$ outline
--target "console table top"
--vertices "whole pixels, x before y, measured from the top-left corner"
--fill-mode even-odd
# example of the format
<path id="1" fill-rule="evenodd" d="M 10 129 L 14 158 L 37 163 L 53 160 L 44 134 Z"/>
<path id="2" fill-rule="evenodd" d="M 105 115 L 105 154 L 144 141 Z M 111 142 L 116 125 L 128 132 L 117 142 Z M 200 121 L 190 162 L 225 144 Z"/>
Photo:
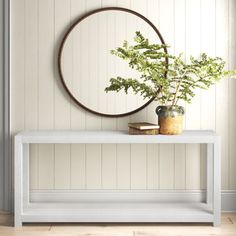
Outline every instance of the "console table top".
<path id="1" fill-rule="evenodd" d="M 214 143 L 219 137 L 214 131 L 206 130 L 188 130 L 184 131 L 181 135 L 129 135 L 127 131 L 69 131 L 63 130 L 61 131 L 49 130 L 47 131 L 22 131 L 18 133 L 15 137 L 15 139 L 20 141 L 23 143 Z"/>

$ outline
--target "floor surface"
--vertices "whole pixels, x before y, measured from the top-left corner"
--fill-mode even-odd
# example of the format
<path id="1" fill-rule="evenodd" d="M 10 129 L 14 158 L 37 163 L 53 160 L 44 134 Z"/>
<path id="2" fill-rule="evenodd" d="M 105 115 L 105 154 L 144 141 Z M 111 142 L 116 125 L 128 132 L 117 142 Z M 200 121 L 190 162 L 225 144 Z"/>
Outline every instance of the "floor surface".
<path id="1" fill-rule="evenodd" d="M 236 236 L 236 213 L 222 213 L 222 222 L 221 227 L 213 227 L 209 224 L 152 224 L 105 224 L 24 224 L 23 228 L 15 229 L 13 226 L 13 216 L 9 214 L 5 213 L 0 213 L 0 236 L 68 236 L 136 236 L 212 236 L 216 235 L 229 236 Z"/>

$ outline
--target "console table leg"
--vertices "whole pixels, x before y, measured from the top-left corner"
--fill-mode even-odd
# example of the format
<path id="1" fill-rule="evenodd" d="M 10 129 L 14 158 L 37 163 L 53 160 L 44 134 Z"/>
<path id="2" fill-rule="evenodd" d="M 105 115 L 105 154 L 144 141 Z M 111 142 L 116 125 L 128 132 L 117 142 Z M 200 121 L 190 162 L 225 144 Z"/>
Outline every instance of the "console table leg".
<path id="1" fill-rule="evenodd" d="M 29 144 L 23 144 L 23 202 L 24 206 L 27 206 L 29 203 Z"/>
<path id="2" fill-rule="evenodd" d="M 207 205 L 208 203 L 211 207 L 212 206 L 213 200 L 213 145 L 212 143 L 208 143 L 207 146 L 207 189 L 206 194 L 207 194 L 206 199 Z"/>
<path id="3" fill-rule="evenodd" d="M 19 137 L 15 137 L 15 165 L 14 169 L 15 173 L 15 180 L 14 178 L 15 183 L 15 187 L 14 192 L 15 196 L 14 209 L 14 223 L 15 227 L 20 227 L 22 226 L 22 222 L 21 217 L 23 205 L 23 197 L 22 193 L 23 185 L 23 146 L 21 142 L 21 138 Z"/>
<path id="4" fill-rule="evenodd" d="M 220 226 L 221 220 L 221 160 L 220 155 L 221 157 L 220 139 L 218 136 L 214 144 L 214 158 L 213 163 L 214 161 L 214 168 L 213 172 L 214 178 L 213 176 L 214 181 L 213 190 L 214 188 L 213 201 L 213 208 L 214 220 L 213 225 L 216 226 Z"/>

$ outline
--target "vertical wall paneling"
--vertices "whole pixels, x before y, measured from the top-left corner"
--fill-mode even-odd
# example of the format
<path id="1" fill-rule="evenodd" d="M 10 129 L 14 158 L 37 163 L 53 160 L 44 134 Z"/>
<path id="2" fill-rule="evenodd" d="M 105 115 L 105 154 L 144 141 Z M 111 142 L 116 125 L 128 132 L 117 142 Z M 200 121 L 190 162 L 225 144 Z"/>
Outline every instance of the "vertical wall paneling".
<path id="1" fill-rule="evenodd" d="M 201 13 L 200 20 L 201 26 L 200 24 L 201 30 L 201 46 L 200 50 L 205 53 L 209 54 L 211 56 L 215 56 L 215 48 L 216 50 L 215 41 L 215 22 L 216 18 L 215 13 L 216 5 L 215 7 L 216 0 L 203 1 L 201 0 Z M 215 118 L 215 111 L 216 113 L 215 105 L 216 107 L 215 100 L 215 96 L 216 86 L 214 85 L 208 90 L 201 90 L 201 129 L 215 130 L 216 125 Z M 201 177 L 202 181 L 201 184 L 202 189 L 206 187 L 205 177 L 206 171 L 206 145 L 201 145 Z M 210 14 L 212 17 L 208 18 Z"/>
<path id="2" fill-rule="evenodd" d="M 143 144 L 139 144 L 141 145 L 131 145 L 131 189 L 142 189 L 147 188 L 147 145 Z M 133 10 L 138 12 L 146 17 L 147 13 L 147 4 L 143 5 L 141 0 L 131 0 L 130 3 L 130 8 Z M 132 115 L 131 114 L 130 121 L 133 122 L 139 122 L 145 120 L 147 120 L 147 110 L 146 108 Z M 138 28 L 139 31 L 144 35 L 146 34 L 146 30 L 141 24 Z M 135 33 L 136 32 L 127 32 L 127 38 L 132 39 L 132 41 Z M 133 74 L 134 77 L 139 76 L 139 74 L 135 72 Z M 137 22 L 132 22 L 133 24 L 137 24 Z M 129 24 L 128 21 L 127 24 Z"/>
<path id="3" fill-rule="evenodd" d="M 174 1 L 172 0 L 164 1 L 166 0 L 160 0 L 160 5 L 159 3 L 160 11 L 160 31 L 161 31 L 167 45 L 173 46 L 168 49 L 169 53 L 174 53 Z M 173 188 L 174 186 L 174 146 L 175 145 L 172 144 L 168 145 L 160 145 L 160 188 Z M 170 25 L 167 28 L 166 25 Z M 166 176 L 166 173 L 168 173 L 168 176 Z"/>
<path id="4" fill-rule="evenodd" d="M 131 149 L 129 144 L 117 144 L 117 189 L 130 189 L 131 187 L 131 181 L 130 183 L 131 177 L 131 172 L 130 174 L 131 166 L 131 162 L 130 151 Z"/>
<path id="5" fill-rule="evenodd" d="M 12 54 L 11 59 L 12 68 L 11 77 L 12 75 L 11 100 L 12 105 L 11 108 L 11 128 L 13 134 L 19 131 L 24 128 L 25 106 L 24 102 L 25 80 L 24 81 L 25 75 L 25 2 L 14 1 L 12 5 L 11 11 L 12 15 L 12 24 L 14 27 L 12 31 L 12 38 L 17 38 L 17 40 L 11 41 L 11 46 L 14 50 L 14 54 Z"/>
<path id="6" fill-rule="evenodd" d="M 55 3 L 54 30 L 54 40 L 56 45 L 54 53 L 54 67 L 55 65 L 54 73 L 55 77 L 54 100 L 55 105 L 54 108 L 54 125 L 56 129 L 70 129 L 71 125 L 71 100 L 63 88 L 58 76 L 56 64 L 59 44 L 61 43 L 62 37 L 62 32 L 65 32 L 65 29 L 68 30 L 71 24 L 71 0 L 67 2 L 63 0 L 58 0 L 53 3 Z M 55 169 L 54 184 L 56 189 L 64 188 L 69 189 L 70 187 L 70 181 L 71 151 L 70 144 L 62 145 L 54 144 L 55 152 Z M 63 63 L 64 69 L 71 79 L 73 75 L 73 62 L 72 58 L 73 46 L 73 42 L 72 39 L 69 43 L 69 49 L 66 51 L 68 52 L 63 60 L 70 63 Z"/>
<path id="7" fill-rule="evenodd" d="M 188 61 L 188 59 L 190 55 L 194 56 L 198 56 L 201 49 L 201 36 L 200 38 L 201 30 L 200 18 L 201 14 L 201 1 L 199 0 L 188 0 L 190 1 L 186 1 L 186 34 L 186 57 Z M 201 124 L 200 123 L 201 112 L 200 107 L 200 91 L 201 90 L 197 89 L 196 94 L 192 102 L 192 104 L 187 104 L 186 111 L 186 128 L 189 129 L 200 129 Z"/>
<path id="8" fill-rule="evenodd" d="M 146 189 L 147 180 L 146 165 L 147 165 L 146 160 L 146 145 L 135 144 L 131 144 L 131 189 Z"/>
<path id="9" fill-rule="evenodd" d="M 39 0 L 38 3 L 38 11 L 39 17 L 38 24 L 39 34 L 38 45 L 39 43 L 38 50 L 38 78 L 39 76 L 38 83 L 38 97 L 39 111 L 38 115 L 39 129 L 54 129 L 54 72 L 53 74 L 54 65 L 53 63 L 55 50 L 54 37 L 54 14 L 55 8 L 53 0 Z"/>
<path id="10" fill-rule="evenodd" d="M 130 117 L 131 116 L 124 116 L 126 117 L 122 117 L 118 119 L 117 118 L 116 124 L 117 130 L 126 130 L 128 129 L 127 124 L 129 123 Z M 117 6 L 120 7 L 127 8 L 129 9 L 131 5 L 131 4 L 130 0 L 117 0 L 116 3 L 117 1 Z M 121 31 L 123 32 L 122 35 L 124 36 L 124 33 L 126 37 L 127 35 L 127 26 L 126 29 Z M 106 0 L 107 4 L 108 2 L 110 3 L 111 1 L 110 0 Z M 127 23 L 127 17 L 124 17 L 126 18 L 122 20 L 125 20 Z M 121 39 L 122 39 L 120 36 L 118 37 Z M 125 104 L 126 106 L 128 105 L 126 104 Z M 124 41 L 124 37 L 123 38 Z M 104 0 L 103 1 L 104 3 Z M 120 40 L 119 41 L 120 43 Z"/>
<path id="11" fill-rule="evenodd" d="M 70 189 L 70 171 L 71 173 L 70 164 L 70 156 L 67 154 L 70 154 L 71 150 L 70 151 L 71 146 L 67 144 L 62 144 L 58 145 L 55 145 L 55 170 L 54 185 L 55 189 Z"/>
<path id="12" fill-rule="evenodd" d="M 130 166 L 129 145 L 117 144 L 119 145 L 103 145 L 102 170 L 102 188 L 123 188 L 125 189 L 130 187 Z M 125 39 L 126 35 L 126 30 L 117 28 L 120 24 L 119 23 L 121 19 L 122 24 L 127 18 L 121 18 L 117 15 L 114 22 L 110 22 L 111 24 L 106 24 L 106 36 L 110 33 L 112 28 L 112 24 L 116 24 L 113 34 L 111 34 L 113 41 L 117 46 Z M 127 124 L 129 120 L 129 117 L 119 118 L 108 118 L 102 117 L 102 129 L 117 130 L 123 130 L 127 129 Z M 102 0 L 102 7 L 116 6 L 129 8 L 129 1 Z M 120 105 L 124 106 L 126 98 L 124 96 L 120 104 L 115 98 L 115 106 L 117 110 Z M 115 74 L 122 68 L 118 67 L 120 65 L 116 65 L 114 69 Z M 106 83 L 108 84 L 109 75 L 109 71 L 105 70 L 106 75 L 107 79 Z M 114 48 L 108 45 L 105 46 L 108 51 Z M 120 152 L 120 150 L 126 150 L 126 152 Z M 120 30 L 121 34 L 116 35 Z M 99 71 L 102 73 L 102 70 Z M 107 58 L 104 59 L 107 60 Z"/>
<path id="13" fill-rule="evenodd" d="M 31 1 L 27 0 L 25 2 L 25 92 L 25 125 L 25 129 L 38 129 L 38 1 L 36 0 Z M 30 168 L 32 175 L 32 177 L 30 181 L 30 185 L 32 189 L 37 188 L 38 174 L 37 164 L 38 162 L 38 145 L 31 145 L 30 150 Z"/>
<path id="14" fill-rule="evenodd" d="M 188 144 L 186 150 L 186 189 L 200 189 L 201 176 L 200 175 L 200 150 L 199 145 L 192 144 Z"/>
<path id="15" fill-rule="evenodd" d="M 152 144 L 148 144 L 147 147 L 147 168 L 146 166 L 147 174 L 147 189 L 158 189 L 159 187 L 159 145 Z"/>
<path id="16" fill-rule="evenodd" d="M 200 44 L 201 42 L 201 49 L 200 47 L 201 52 L 204 52 L 211 56 L 215 56 L 215 51 L 216 47 L 215 42 L 215 31 L 216 29 L 215 24 L 216 18 L 215 11 L 216 7 L 215 4 L 216 0 L 209 0 L 207 1 L 201 0 L 201 14 L 200 18 L 201 26 L 201 39 Z M 201 90 L 201 127 L 202 129 L 215 130 L 215 86 L 213 86 L 208 90 Z M 209 17 L 210 14 L 213 17 Z"/>
<path id="17" fill-rule="evenodd" d="M 101 145 L 99 144 L 89 144 L 87 145 L 86 146 L 86 188 L 89 189 L 101 189 L 102 183 L 102 152 Z"/>
<path id="18" fill-rule="evenodd" d="M 147 13 L 146 17 L 156 26 L 159 31 L 160 29 L 159 30 L 160 24 L 160 7 L 159 0 L 149 0 L 147 4 L 147 10 L 146 8 Z M 158 118 L 155 111 L 157 106 L 158 106 L 158 102 L 157 101 L 153 101 L 146 109 L 147 109 L 147 121 L 151 123 L 157 124 L 158 122 Z M 162 34 L 161 30 L 160 33 Z M 155 40 L 154 38 L 153 40 Z"/>
<path id="19" fill-rule="evenodd" d="M 186 48 L 186 40 L 185 36 L 186 32 L 185 21 L 186 21 L 185 6 L 185 0 L 176 0 L 178 1 L 174 1 L 174 47 L 175 55 L 179 55 L 181 53 L 186 53 L 185 52 Z M 174 158 L 174 173 L 175 185 L 175 189 L 184 189 L 185 187 L 185 182 L 186 174 L 185 170 L 186 146 L 185 144 L 179 144 L 174 147 L 175 151 Z M 180 105 L 185 108 L 186 106 L 185 102 L 180 101 Z M 184 119 L 183 123 L 184 129 L 185 127 L 185 121 Z M 184 57 L 186 56 L 183 54 L 183 58 Z"/>
<path id="20" fill-rule="evenodd" d="M 147 15 L 147 4 L 144 5 L 142 1 L 143 0 L 130 0 L 130 8 L 133 10 L 138 12 L 146 17 Z M 131 114 L 130 121 L 133 122 L 139 122 L 145 120 L 147 120 L 147 110 L 146 108 L 139 111 L 139 112 L 132 115 Z M 133 40 L 135 33 L 136 32 L 127 32 L 127 38 Z M 147 28 L 142 26 L 144 25 L 141 25 L 137 28 L 139 29 L 141 33 L 145 35 L 146 29 L 144 28 Z M 139 76 L 139 73 L 134 72 L 133 75 L 134 77 Z M 131 24 L 134 23 L 138 24 L 136 22 L 132 22 Z M 129 21 L 128 20 L 127 24 L 130 24 Z"/>
<path id="21" fill-rule="evenodd" d="M 159 173 L 160 171 L 159 178 L 159 185 L 160 189 L 173 189 L 174 187 L 174 145 L 170 144 L 162 144 L 161 146 L 160 144 L 159 168 Z"/>
<path id="22" fill-rule="evenodd" d="M 124 144 L 117 144 L 116 149 L 116 162 L 117 168 L 116 172 L 117 178 L 117 189 L 130 189 L 131 187 L 130 176 L 131 178 L 130 167 L 131 158 L 130 155 L 130 145 Z M 128 124 L 130 120 L 130 116 L 126 116 L 124 117 L 118 118 L 116 122 L 116 126 L 117 130 L 127 130 L 128 128 Z M 117 6 L 120 7 L 126 8 L 130 8 L 130 0 L 117 0 Z M 127 27 L 125 30 L 121 30 L 123 31 L 122 36 L 124 37 L 124 35 L 127 36 Z M 120 39 L 124 41 L 124 38 L 122 39 L 119 35 L 119 42 L 120 44 Z M 106 0 L 107 4 L 111 2 L 110 0 Z M 127 16 L 124 20 L 127 22 Z"/>
<path id="23" fill-rule="evenodd" d="M 206 52 L 211 55 L 222 56 L 227 62 L 227 67 L 235 70 L 235 1 L 231 0 L 122 0 L 12 0 L 11 14 L 12 26 L 12 37 L 11 46 L 11 131 L 12 135 L 21 130 L 27 129 L 60 130 L 66 129 L 79 130 L 127 130 L 129 121 L 147 121 L 157 123 L 157 117 L 154 111 L 159 102 L 154 102 L 141 111 L 131 116 L 120 118 L 105 118 L 94 115 L 77 106 L 68 96 L 62 86 L 59 78 L 57 64 L 58 48 L 64 34 L 70 25 L 83 14 L 92 10 L 103 7 L 114 6 L 129 8 L 142 14 L 151 20 L 159 29 L 167 44 L 171 45 L 170 52 L 177 54 L 184 52 L 187 57 L 191 55 L 198 56 L 200 52 Z M 30 149 L 31 189 L 163 189 L 205 189 L 205 146 L 195 145 L 131 145 L 127 144 L 99 145 L 82 144 L 62 145 L 31 145 Z M 180 104 L 186 107 L 185 124 L 185 129 L 215 129 L 222 137 L 222 189 L 236 189 L 235 175 L 236 171 L 235 147 L 234 143 L 236 130 L 234 101 L 236 92 L 234 80 L 224 80 L 208 91 L 197 91 L 192 104 Z M 114 22 L 109 21 L 103 28 L 97 27 L 93 39 L 88 35 L 92 33 L 92 28 L 87 27 L 87 33 L 78 36 L 82 43 L 89 42 L 89 47 L 82 48 L 72 39 L 70 43 L 70 50 L 66 56 L 71 60 L 64 69 L 72 78 L 85 75 L 76 70 L 74 62 L 78 60 L 80 66 L 89 72 L 91 83 L 96 75 L 111 77 L 124 69 L 124 65 L 120 62 L 106 70 L 109 60 L 98 55 L 97 47 L 108 50 L 122 42 L 124 38 L 133 39 L 133 32 L 118 28 L 121 21 L 127 24 L 127 28 L 136 22 L 118 16 Z M 114 95 L 111 101 L 97 100 L 99 106 L 112 106 L 117 107 L 127 105 L 125 95 L 120 101 Z M 71 54 L 73 50 L 80 50 L 85 56 L 78 58 L 73 58 Z M 108 34 L 113 43 L 103 40 L 103 34 Z M 91 26 L 98 25 L 102 18 L 90 22 Z M 87 56 L 86 50 L 94 50 L 94 57 Z M 91 86 L 92 95 L 96 96 L 95 86 Z M 139 28 L 145 34 L 146 28 Z M 96 85 L 104 88 L 103 83 Z M 93 71 L 87 62 L 93 65 Z M 81 91 L 89 96 L 88 91 Z M 134 103 L 139 101 L 134 97 Z"/>
<path id="24" fill-rule="evenodd" d="M 159 167 L 159 146 L 161 145 L 155 144 L 150 144 L 148 145 L 147 146 L 147 189 L 158 189 L 159 187 L 159 176 L 160 172 Z M 147 6 L 146 12 L 146 16 L 157 28 L 159 31 L 160 21 L 160 8 L 159 1 L 153 0 L 152 1 L 148 1 Z M 146 109 L 147 109 L 147 121 L 151 123 L 157 124 L 158 123 L 158 119 L 157 115 L 155 111 L 157 106 L 158 106 L 158 102 L 157 101 L 153 101 Z M 154 39 L 152 38 L 152 40 L 156 40 Z"/>
<path id="25" fill-rule="evenodd" d="M 38 167 L 39 176 L 38 183 L 38 188 L 41 189 L 54 189 L 54 175 L 55 171 L 54 160 L 54 146 L 49 144 L 45 145 L 39 145 L 38 150 L 38 154 L 39 158 Z"/>
<path id="26" fill-rule="evenodd" d="M 76 102 L 71 101 L 71 112 L 70 123 L 71 129 L 85 129 L 85 124 L 86 120 L 85 119 L 85 111 L 75 103 Z M 71 13 L 71 21 L 72 23 L 79 19 L 85 12 L 86 8 L 86 4 L 85 0 L 78 1 L 76 0 L 71 0 L 70 15 Z M 73 69 L 72 67 L 73 72 L 72 77 L 75 78 L 83 75 L 80 74 L 82 73 L 77 74 L 79 70 L 76 70 L 75 60 L 73 58 Z M 79 43 L 78 43 L 73 40 L 73 44 L 72 46 L 73 50 L 82 50 Z M 80 53 L 80 58 L 76 60 L 79 60 L 79 65 L 81 68 L 83 60 L 83 59 L 81 55 Z M 82 36 L 80 34 L 80 41 Z"/>
<path id="27" fill-rule="evenodd" d="M 25 33 L 24 31 L 25 36 L 25 69 L 24 67 L 25 73 L 25 93 L 24 97 L 25 101 L 25 129 L 38 129 L 38 1 L 29 1 L 25 0 Z M 38 145 L 30 145 L 30 170 L 32 174 L 32 178 L 30 180 L 30 187 L 33 189 L 38 187 Z"/>
<path id="28" fill-rule="evenodd" d="M 236 113 L 235 103 L 236 97 L 236 82 L 234 79 L 230 79 L 229 84 L 229 145 L 230 149 L 229 158 L 229 185 L 230 189 L 236 189 L 236 179 L 235 175 L 236 169 L 236 157 L 235 159 L 236 147 L 235 143 L 236 137 L 236 125 L 235 127 Z M 235 69 L 236 67 L 236 57 L 235 53 L 236 49 L 236 43 L 235 39 L 236 35 L 236 31 L 235 27 L 236 21 L 235 15 L 236 9 L 236 2 L 232 0 L 230 0 L 229 3 L 229 69 Z"/>
<path id="29" fill-rule="evenodd" d="M 38 41 L 38 129 L 53 129 L 54 127 L 54 63 L 53 64 L 54 56 L 54 14 L 55 8 L 53 0 L 39 0 L 38 3 L 38 32 L 39 36 Z M 38 189 L 49 189 L 54 187 L 54 145 L 38 145 Z"/>
<path id="30" fill-rule="evenodd" d="M 198 56 L 201 49 L 200 41 L 201 27 L 200 29 L 201 1 L 199 0 L 190 0 L 186 2 L 186 56 L 188 60 L 189 55 Z M 186 187 L 187 189 L 191 188 L 196 189 L 200 187 L 200 164 L 201 160 L 200 153 L 200 145 L 186 145 Z M 200 117 L 201 119 L 200 98 L 200 90 L 196 89 L 196 94 L 191 104 L 186 104 L 186 129 L 201 129 Z"/>
<path id="31" fill-rule="evenodd" d="M 102 125 L 102 118 L 91 113 L 87 112 L 86 113 L 86 129 L 91 130 L 100 130 Z M 102 1 L 100 0 L 93 0 L 95 1 L 86 0 L 86 12 L 88 12 L 98 8 L 101 8 L 102 4 Z M 94 44 L 90 44 L 88 50 L 92 50 L 95 46 Z M 87 57 L 88 66 L 89 64 L 90 66 L 90 59 L 93 60 L 92 58 Z M 89 37 L 89 33 L 88 31 L 87 37 Z M 91 68 L 87 68 L 91 71 L 93 71 L 89 69 Z M 89 38 L 86 39 L 89 40 Z M 91 77 L 91 74 L 90 75 Z"/>
<path id="32" fill-rule="evenodd" d="M 101 148 L 102 148 L 102 189 L 116 189 L 117 185 L 117 145 L 113 144 L 108 145 L 104 144 Z M 98 40 L 102 43 L 98 45 L 102 47 L 108 52 L 114 47 L 113 45 L 117 42 L 118 35 L 116 35 L 117 29 L 116 27 L 113 27 L 119 19 L 113 17 L 112 12 L 107 16 L 101 16 L 98 20 L 99 24 L 98 33 Z M 113 61 L 110 61 L 106 55 L 103 55 L 104 58 L 100 58 L 98 54 L 96 63 L 100 66 L 98 68 L 98 72 L 102 77 L 108 78 L 102 83 L 99 84 L 102 86 L 102 91 L 107 86 L 110 78 L 116 74 L 117 69 L 115 64 L 113 64 Z M 102 127 L 103 130 L 117 130 L 117 118 L 111 118 L 101 117 Z M 105 104 L 108 110 L 110 105 L 114 111 L 116 111 L 117 107 L 116 101 L 116 97 L 111 95 L 109 98 L 105 97 L 99 106 L 104 106 Z M 108 1 L 102 0 L 101 3 L 101 7 L 116 6 L 117 4 L 116 0 L 112 0 Z M 112 40 L 109 40 L 112 44 L 112 46 L 108 44 L 108 40 L 103 40 L 104 38 L 104 34 L 106 39 L 108 37 Z M 103 21 L 108 20 L 106 25 L 102 26 L 103 25 L 99 22 Z M 115 67 L 112 69 L 112 63 Z M 104 61 L 108 63 L 104 65 Z"/>
<path id="33" fill-rule="evenodd" d="M 201 13 L 201 0 L 195 1 L 186 1 L 186 53 L 187 59 L 190 55 L 197 56 L 201 49 L 201 42 L 200 38 L 201 30 L 201 23 L 200 19 Z M 200 150 L 200 145 L 186 145 L 186 189 L 196 189 L 200 188 L 200 176 L 201 170 L 200 165 L 201 161 Z M 201 92 L 197 89 L 196 94 L 193 100 L 192 104 L 188 104 L 186 108 L 186 129 L 201 129 L 201 111 L 200 106 Z"/>
<path id="34" fill-rule="evenodd" d="M 78 144 L 74 144 L 72 145 L 71 146 L 71 174 L 70 172 L 71 178 L 71 188 L 74 189 L 85 189 L 86 184 L 86 148 L 85 144 L 77 145 Z"/>
<path id="35" fill-rule="evenodd" d="M 25 0 L 25 116 L 25 129 L 37 129 L 38 123 L 38 102 L 37 98 L 38 90 L 38 32 L 38 0 Z"/>
<path id="36" fill-rule="evenodd" d="M 72 189 L 85 189 L 85 178 L 86 178 L 85 174 L 86 170 L 85 171 L 86 163 L 86 148 L 85 144 L 73 144 L 70 148 L 70 162 L 71 160 L 70 166 L 71 170 L 70 175 L 70 183 Z M 71 110 L 70 125 L 72 130 L 84 130 L 86 126 L 85 111 L 72 101 L 71 102 Z M 86 0 L 79 1 L 75 0 L 71 0 L 70 12 L 71 16 L 71 22 L 74 22 L 85 13 L 86 7 Z M 78 65 L 74 64 L 76 60 L 73 58 L 73 72 L 72 76 L 72 80 L 78 76 L 82 76 L 81 73 L 75 74 L 79 71 L 75 69 Z M 73 40 L 72 45 L 73 50 L 82 50 L 79 43 L 78 43 Z M 82 56 L 80 56 L 79 61 L 79 65 L 81 68 L 83 60 Z M 82 36 L 80 34 L 80 40 L 82 40 Z"/>
<path id="37" fill-rule="evenodd" d="M 174 167 L 174 188 L 177 189 L 185 189 L 186 185 L 186 165 L 185 161 L 186 153 L 186 145 L 180 144 L 175 144 L 174 147 L 174 154 L 175 158 Z"/>
<path id="38" fill-rule="evenodd" d="M 221 178 L 222 184 L 222 189 L 229 189 L 229 139 L 229 96 L 228 98 L 229 90 L 229 81 L 230 80 L 226 79 L 216 85 L 216 132 L 221 135 L 221 160 L 222 180 Z M 221 0 L 216 0 L 216 10 L 215 14 L 216 36 L 215 34 L 216 55 L 221 57 L 227 61 L 226 68 L 228 68 L 228 59 L 229 61 L 228 55 L 229 47 L 228 43 L 229 29 L 229 14 L 228 16 L 229 8 L 229 1 Z"/>
<path id="39" fill-rule="evenodd" d="M 102 149 L 101 145 L 86 145 L 86 187 L 89 189 L 100 189 L 102 185 Z M 95 115 L 88 112 L 86 112 L 86 129 L 94 130 L 95 129 L 97 130 L 101 129 L 101 117 Z M 86 0 L 86 12 L 88 12 L 97 8 L 101 8 L 101 0 L 97 0 L 93 1 Z M 92 50 L 93 48 L 96 52 L 95 45 L 90 44 L 88 50 Z M 90 65 L 90 59 L 93 60 L 92 58 L 87 57 L 86 59 L 89 65 Z M 86 36 L 85 34 L 85 37 L 87 37 L 87 41 L 89 41 L 89 29 Z M 92 62 L 97 64 L 95 60 Z M 91 71 L 89 67 L 88 70 L 90 70 Z M 91 76 L 91 72 L 89 75 Z M 87 78 L 90 79 L 92 78 Z"/>
<path id="40" fill-rule="evenodd" d="M 102 147 L 102 188 L 105 189 L 116 189 L 117 185 L 117 179 L 116 181 L 117 175 L 116 171 L 117 167 L 116 156 L 116 145 L 112 144 L 103 144 Z"/>
<path id="41" fill-rule="evenodd" d="M 54 123 L 56 129 L 70 129 L 70 117 L 71 113 L 70 106 L 70 99 L 68 95 L 64 89 L 60 80 L 57 73 L 58 69 L 56 64 L 55 71 L 55 87 L 54 104 L 55 102 L 54 109 L 54 119 L 55 125 Z M 54 55 L 54 60 L 57 61 L 58 49 L 60 44 L 65 33 L 69 28 L 71 24 L 71 7 L 70 9 L 71 0 L 67 1 L 61 0 L 55 0 L 55 6 L 54 33 L 55 42 Z M 73 64 L 71 54 L 73 49 L 72 46 L 72 42 L 70 41 L 68 53 L 65 56 L 68 58 L 63 60 L 71 62 L 67 64 L 63 63 L 64 67 L 63 70 L 65 70 L 67 75 L 68 74 L 71 78 L 73 73 L 72 68 Z"/>

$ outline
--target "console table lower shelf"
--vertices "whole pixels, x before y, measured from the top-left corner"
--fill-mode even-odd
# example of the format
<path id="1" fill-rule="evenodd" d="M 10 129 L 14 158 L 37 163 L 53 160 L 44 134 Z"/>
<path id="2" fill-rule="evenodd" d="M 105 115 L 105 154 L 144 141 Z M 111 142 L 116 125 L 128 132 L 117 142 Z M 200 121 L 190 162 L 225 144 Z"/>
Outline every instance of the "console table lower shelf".
<path id="1" fill-rule="evenodd" d="M 26 131 L 18 133 L 15 137 L 15 227 L 20 227 L 25 222 L 211 222 L 215 227 L 220 225 L 221 204 L 220 187 L 220 137 L 216 135 L 213 131 L 186 131 L 181 135 L 130 135 L 125 131 Z M 158 197 L 151 201 L 146 200 L 142 201 L 133 201 L 129 199 L 119 202 L 119 198 L 115 201 L 100 200 L 76 202 L 39 202 L 31 201 L 30 197 L 29 180 L 29 145 L 32 144 L 71 144 L 75 143 L 86 144 L 112 144 L 131 144 L 135 143 L 146 144 L 182 143 L 187 144 L 206 144 L 207 148 L 207 179 L 206 202 L 169 202 L 161 201 Z"/>
<path id="2" fill-rule="evenodd" d="M 206 203 L 155 203 L 144 203 L 140 202 L 130 203 L 102 203 L 71 203 L 47 203 L 49 204 L 32 203 L 27 210 L 26 208 L 22 216 L 22 221 L 27 222 L 103 222 L 213 222 L 213 212 L 211 211 Z"/>

